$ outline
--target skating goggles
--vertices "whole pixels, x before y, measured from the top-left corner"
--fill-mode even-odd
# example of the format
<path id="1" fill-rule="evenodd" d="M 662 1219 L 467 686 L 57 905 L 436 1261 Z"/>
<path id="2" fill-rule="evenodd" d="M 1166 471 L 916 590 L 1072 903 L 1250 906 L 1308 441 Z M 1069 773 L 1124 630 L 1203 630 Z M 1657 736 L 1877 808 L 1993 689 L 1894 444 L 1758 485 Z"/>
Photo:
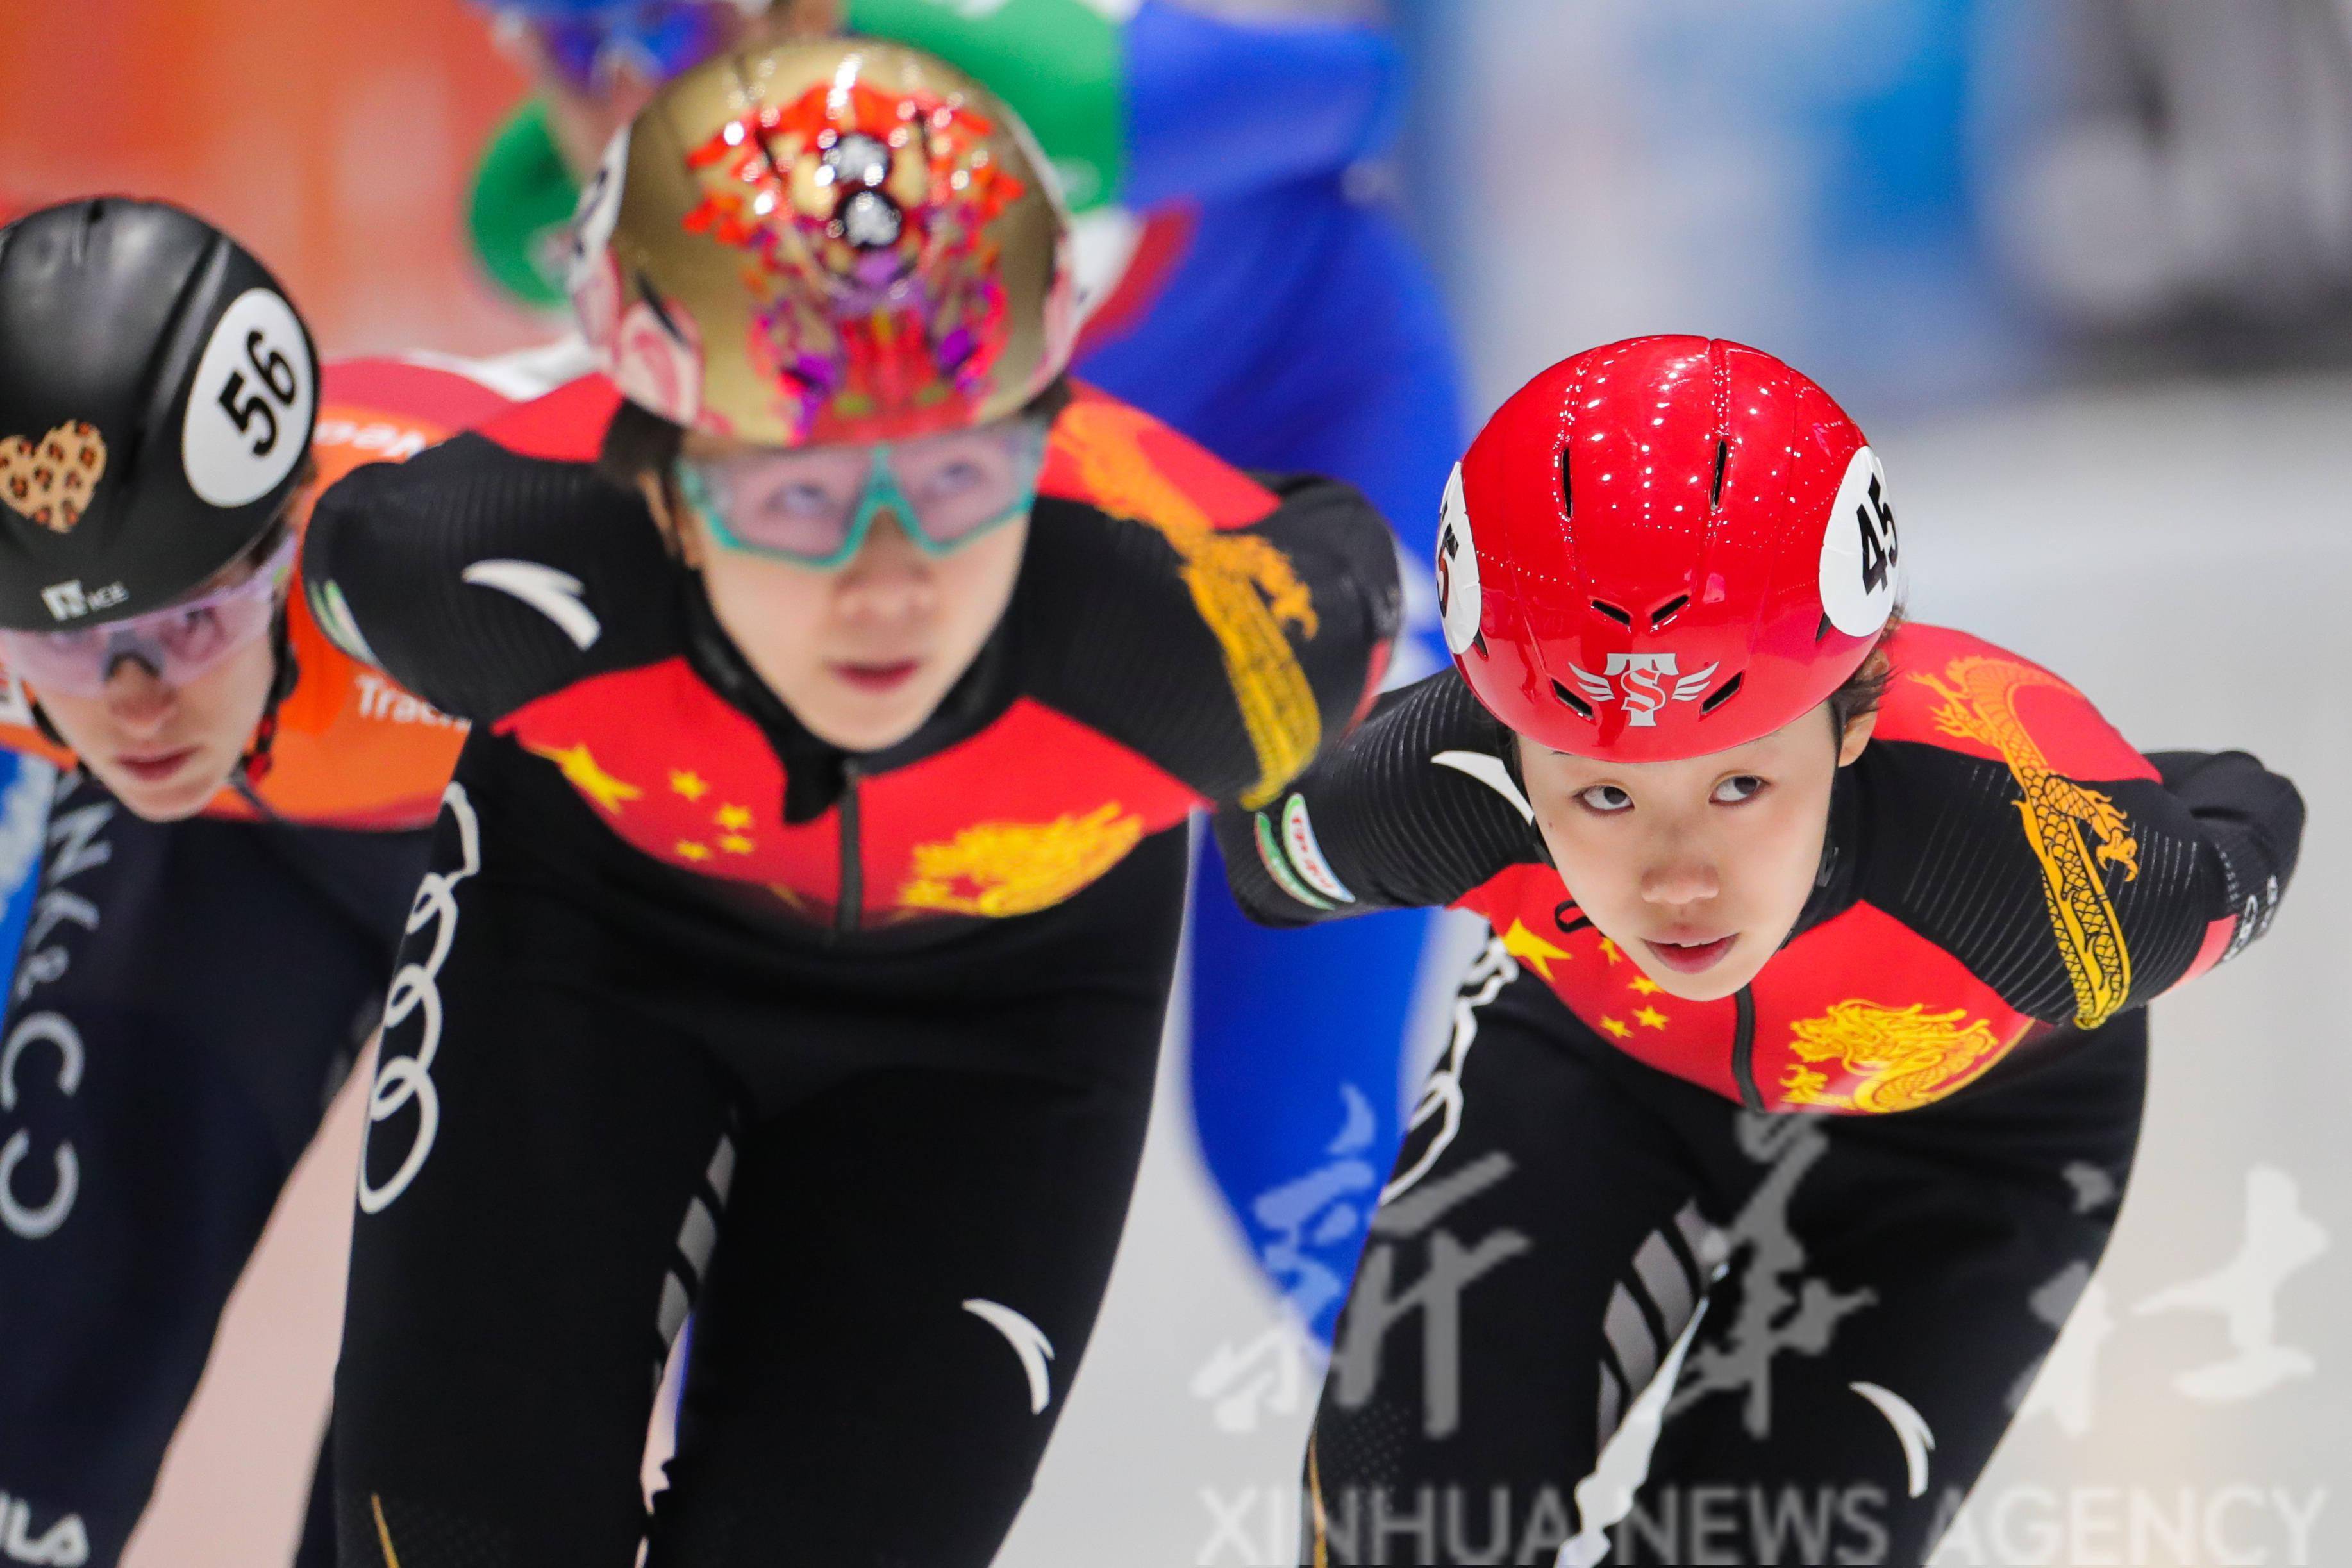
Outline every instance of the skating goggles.
<path id="1" fill-rule="evenodd" d="M 113 672 L 127 659 L 138 662 L 166 685 L 184 687 L 268 632 L 277 610 L 278 592 L 292 571 L 299 542 L 291 531 L 257 569 L 243 580 L 163 609 L 86 629 L 43 632 L 0 630 L 0 656 L 12 672 L 37 689 L 82 697 L 102 697 Z"/>
<path id="2" fill-rule="evenodd" d="M 607 89 L 621 70 L 629 68 L 651 85 L 661 85 L 719 53 L 740 34 L 746 13 L 734 0 L 649 0 L 562 15 L 536 14 L 529 7 L 515 13 L 549 67 L 575 90 L 591 94 Z"/>
<path id="3" fill-rule="evenodd" d="M 1045 451 L 1046 425 L 1038 419 L 1018 417 L 982 426 L 905 441 L 812 447 L 699 460 L 681 458 L 674 468 L 684 498 L 700 513 L 720 547 L 823 570 L 840 568 L 862 549 L 877 513 L 888 510 L 916 545 L 930 557 L 942 557 L 1029 510 L 1034 503 Z"/>

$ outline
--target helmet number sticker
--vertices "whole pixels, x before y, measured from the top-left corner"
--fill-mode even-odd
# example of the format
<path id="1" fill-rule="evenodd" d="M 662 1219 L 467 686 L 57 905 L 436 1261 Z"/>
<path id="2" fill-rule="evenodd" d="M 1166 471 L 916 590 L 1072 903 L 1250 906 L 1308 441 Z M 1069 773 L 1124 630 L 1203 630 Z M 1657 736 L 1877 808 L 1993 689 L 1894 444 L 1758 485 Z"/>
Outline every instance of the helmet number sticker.
<path id="1" fill-rule="evenodd" d="M 235 300 L 215 326 L 194 377 L 183 433 L 183 459 L 190 487 L 200 499 L 224 510 L 247 505 L 268 494 L 291 473 L 307 450 L 316 407 L 316 389 L 307 339 L 289 304 L 272 290 L 256 288 Z"/>
<path id="2" fill-rule="evenodd" d="M 1882 467 L 1866 445 L 1854 452 L 1826 521 L 1820 558 L 1818 587 L 1824 613 L 1832 626 L 1850 637 L 1870 636 L 1883 628 L 1892 612 L 1900 588 L 1899 539 Z"/>
<path id="3" fill-rule="evenodd" d="M 249 393 L 243 370 L 232 372 L 222 389 L 218 403 L 241 431 L 254 434 L 252 451 L 257 458 L 268 456 L 280 436 L 276 408 L 290 405 L 299 387 L 291 366 L 278 350 L 268 347 L 262 332 L 256 331 L 247 334 L 246 355 L 260 385 Z"/>
<path id="4" fill-rule="evenodd" d="M 610 373 L 612 346 L 618 332 L 622 310 L 623 283 L 618 263 L 609 246 L 616 226 L 625 177 L 631 132 L 625 126 L 611 141 L 594 175 L 584 191 L 571 226 L 565 285 L 584 340 L 597 352 L 601 367 Z"/>
<path id="5" fill-rule="evenodd" d="M 1465 502 L 1461 465 L 1455 464 L 1444 491 L 1435 554 L 1438 595 L 1442 626 L 1449 651 L 1456 657 L 1465 656 L 1478 637 L 1482 613 L 1482 595 L 1475 546 Z"/>
<path id="6" fill-rule="evenodd" d="M 631 127 L 625 125 L 611 140 L 577 205 L 572 226 L 567 270 L 567 289 L 576 293 L 591 280 L 593 271 L 602 260 L 617 225 L 631 146 Z"/>

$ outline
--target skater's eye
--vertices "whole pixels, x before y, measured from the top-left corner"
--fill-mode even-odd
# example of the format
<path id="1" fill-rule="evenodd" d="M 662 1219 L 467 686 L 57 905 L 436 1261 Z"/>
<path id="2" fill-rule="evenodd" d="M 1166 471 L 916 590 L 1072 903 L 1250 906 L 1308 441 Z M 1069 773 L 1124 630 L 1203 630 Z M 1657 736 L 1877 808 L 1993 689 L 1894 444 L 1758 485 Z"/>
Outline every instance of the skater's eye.
<path id="1" fill-rule="evenodd" d="M 1587 809 L 1598 814 L 1612 815 L 1630 809 L 1633 804 L 1630 795 L 1619 786 L 1612 784 L 1598 784 L 1579 792 L 1575 798 Z"/>
<path id="2" fill-rule="evenodd" d="M 226 634 L 216 613 L 208 607 L 193 610 L 164 624 L 159 630 L 159 639 L 174 654 L 184 658 L 197 659 L 207 658 L 217 652 L 226 639 Z"/>
<path id="3" fill-rule="evenodd" d="M 1738 804 L 1752 798 L 1768 787 L 1766 781 L 1756 775 L 1743 774 L 1726 779 L 1717 786 L 1711 796 L 1712 801 L 1721 804 Z"/>
<path id="4" fill-rule="evenodd" d="M 819 483 L 803 481 L 784 484 L 771 491 L 763 501 L 763 510 L 773 518 L 794 520 L 827 518 L 846 509 L 854 499 L 838 493 Z"/>

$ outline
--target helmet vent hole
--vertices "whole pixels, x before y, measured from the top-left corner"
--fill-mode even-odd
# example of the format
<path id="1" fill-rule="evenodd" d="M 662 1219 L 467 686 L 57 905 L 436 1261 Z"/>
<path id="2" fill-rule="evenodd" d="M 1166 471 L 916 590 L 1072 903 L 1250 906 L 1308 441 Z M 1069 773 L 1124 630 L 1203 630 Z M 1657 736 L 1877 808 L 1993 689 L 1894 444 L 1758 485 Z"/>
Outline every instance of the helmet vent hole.
<path id="1" fill-rule="evenodd" d="M 1633 625 L 1633 617 L 1627 611 L 1603 600 L 1594 598 L 1590 602 L 1593 610 L 1615 621 L 1630 629 Z"/>
<path id="2" fill-rule="evenodd" d="M 1650 626 L 1654 631 L 1662 627 L 1689 603 L 1689 595 L 1685 594 L 1677 595 L 1654 610 L 1650 616 Z"/>
<path id="3" fill-rule="evenodd" d="M 1557 699 L 1580 717 L 1589 721 L 1595 717 L 1591 706 L 1563 684 L 1555 679 L 1552 683 L 1552 689 Z"/>
<path id="4" fill-rule="evenodd" d="M 1731 698 L 1740 688 L 1744 676 L 1743 672 L 1736 674 L 1716 691 L 1706 698 L 1701 704 L 1702 716 L 1710 714 Z"/>
<path id="5" fill-rule="evenodd" d="M 1817 643 L 1824 639 L 1832 628 L 1832 624 L 1828 615 L 1824 612 L 1816 628 L 1815 639 Z"/>
<path id="6" fill-rule="evenodd" d="M 1573 506 L 1570 461 L 1571 450 L 1564 444 L 1559 457 L 1560 488 L 1563 519 L 1571 518 Z"/>
<path id="7" fill-rule="evenodd" d="M 1711 510 L 1719 508 L 1727 462 L 1728 450 L 1727 440 L 1719 438 L 1717 447 L 1709 506 Z"/>
<path id="8" fill-rule="evenodd" d="M 1472 647 L 1482 658 L 1491 657 L 1482 630 L 1474 631 L 1472 638 Z"/>

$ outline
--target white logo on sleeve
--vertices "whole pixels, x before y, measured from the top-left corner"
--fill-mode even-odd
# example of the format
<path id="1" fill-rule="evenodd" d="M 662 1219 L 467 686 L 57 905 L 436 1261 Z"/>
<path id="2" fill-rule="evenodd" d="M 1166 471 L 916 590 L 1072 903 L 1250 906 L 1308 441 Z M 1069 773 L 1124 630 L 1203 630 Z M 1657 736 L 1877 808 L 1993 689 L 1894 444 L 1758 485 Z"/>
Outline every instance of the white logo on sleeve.
<path id="1" fill-rule="evenodd" d="M 1431 759 L 1433 764 L 1451 768 L 1484 784 L 1499 795 L 1529 825 L 1533 826 L 1534 815 L 1531 805 L 1511 778 L 1508 768 L 1500 757 L 1487 753 L 1452 750 L 1434 753 Z"/>
<path id="2" fill-rule="evenodd" d="M 360 627 L 338 583 L 329 579 L 311 592 L 310 600 L 314 616 L 331 642 L 344 652 L 375 668 L 383 668 L 383 661 L 372 649 Z"/>
<path id="3" fill-rule="evenodd" d="M 1354 902 L 1357 899 L 1332 869 L 1320 847 L 1304 797 L 1293 794 L 1281 810 L 1282 841 L 1290 862 L 1299 876 L 1327 899 L 1339 902 Z"/>
<path id="4" fill-rule="evenodd" d="M 191 490 L 209 504 L 226 510 L 257 501 L 288 478 L 306 452 L 316 413 L 318 391 L 306 340 L 293 310 L 283 298 L 268 289 L 255 288 L 237 297 L 217 323 L 193 380 L 183 430 L 183 462 Z"/>
<path id="5" fill-rule="evenodd" d="M 1436 548 L 1436 571 L 1441 620 L 1448 650 L 1457 657 L 1467 653 L 1480 631 L 1482 595 L 1475 541 L 1465 501 L 1462 468 L 1455 463 L 1444 494 Z"/>
<path id="6" fill-rule="evenodd" d="M 494 559 L 474 563 L 460 573 L 464 582 L 509 594 L 547 616 L 584 653 L 601 636 L 601 621 L 583 601 L 583 584 L 573 575 L 540 563 L 509 559 Z"/>
<path id="7" fill-rule="evenodd" d="M 1819 563 L 1818 589 L 1827 617 L 1837 630 L 1853 637 L 1874 635 L 1887 623 L 1900 587 L 1899 548 L 1895 515 L 1887 500 L 1883 468 L 1866 445 L 1854 453 L 1826 520 Z"/>
<path id="8" fill-rule="evenodd" d="M 1051 1399 L 1050 1377 L 1046 1363 L 1055 1354 L 1050 1340 L 1033 1321 L 1015 1310 L 990 1300 L 974 1298 L 961 1303 L 963 1309 L 999 1331 L 1015 1352 L 1028 1383 L 1032 1414 L 1043 1413 Z"/>
<path id="9" fill-rule="evenodd" d="M 1676 654 L 1670 652 L 1610 654 L 1603 674 L 1596 675 L 1571 663 L 1568 667 L 1585 696 L 1595 704 L 1622 700 L 1627 710 L 1627 727 L 1656 727 L 1656 716 L 1670 701 L 1695 701 L 1705 692 L 1720 662 L 1688 675 L 1679 675 Z"/>

